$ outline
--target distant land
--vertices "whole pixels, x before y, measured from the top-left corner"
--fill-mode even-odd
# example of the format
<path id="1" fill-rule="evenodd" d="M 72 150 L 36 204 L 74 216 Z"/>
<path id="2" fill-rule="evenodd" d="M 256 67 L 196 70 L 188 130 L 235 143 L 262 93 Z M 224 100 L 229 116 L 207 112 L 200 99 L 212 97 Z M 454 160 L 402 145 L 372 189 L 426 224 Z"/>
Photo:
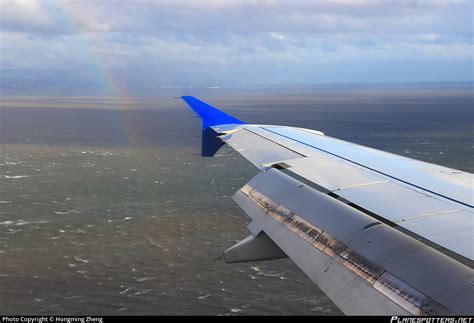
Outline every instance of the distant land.
<path id="1" fill-rule="evenodd" d="M 401 82 L 379 83 L 321 83 L 261 84 L 245 83 L 222 83 L 217 81 L 205 80 L 191 83 L 186 80 L 172 83 L 162 80 L 155 72 L 148 75 L 131 71 L 123 71 L 115 72 L 107 78 L 97 76 L 97 72 L 92 70 L 86 70 L 78 73 L 75 69 L 11 69 L 5 68 L 0 70 L 0 90 L 7 89 L 106 89 L 125 89 L 132 90 L 192 88 L 223 89 L 233 89 L 294 88 L 302 89 L 307 88 L 317 88 L 346 87 L 363 88 L 368 87 L 375 88 L 423 88 L 452 87 L 468 89 L 473 88 L 474 80 L 450 82 Z"/>

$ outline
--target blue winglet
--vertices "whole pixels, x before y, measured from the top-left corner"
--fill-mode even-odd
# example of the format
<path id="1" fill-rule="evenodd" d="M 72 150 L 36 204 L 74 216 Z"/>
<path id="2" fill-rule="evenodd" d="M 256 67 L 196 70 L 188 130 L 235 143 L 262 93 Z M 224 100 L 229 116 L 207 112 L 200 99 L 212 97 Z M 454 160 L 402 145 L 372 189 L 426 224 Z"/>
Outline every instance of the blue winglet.
<path id="1" fill-rule="evenodd" d="M 201 117 L 202 121 L 202 129 L 217 125 L 230 124 L 244 124 L 246 123 L 225 113 L 198 99 L 192 96 L 182 96 L 182 99 Z"/>
<path id="2" fill-rule="evenodd" d="M 199 115 L 202 120 L 202 146 L 201 155 L 205 157 L 211 157 L 225 144 L 217 137 L 219 134 L 211 128 L 212 126 L 228 124 L 244 124 L 246 123 L 229 115 L 192 96 L 182 96 L 182 99 Z"/>

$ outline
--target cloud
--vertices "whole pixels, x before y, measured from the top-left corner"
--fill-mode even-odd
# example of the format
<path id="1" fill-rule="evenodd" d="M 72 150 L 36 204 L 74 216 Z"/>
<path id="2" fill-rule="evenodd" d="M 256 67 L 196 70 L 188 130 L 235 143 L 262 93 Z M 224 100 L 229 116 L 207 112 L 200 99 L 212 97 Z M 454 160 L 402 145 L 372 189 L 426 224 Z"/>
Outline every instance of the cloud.
<path id="1" fill-rule="evenodd" d="M 422 1 L 408 0 L 386 1 L 367 0 L 349 1 L 283 1 L 267 0 L 257 1 L 179 0 L 146 1 L 38 0 L 24 1 L 0 0 L 0 63 L 2 67 L 25 68 L 68 68 L 100 65 L 104 69 L 131 70 L 142 75 L 153 69 L 164 77 L 177 79 L 176 74 L 194 78 L 199 74 L 224 80 L 285 80 L 285 75 L 291 75 L 286 81 L 324 81 L 324 77 L 314 71 L 332 71 L 333 79 L 370 81 L 370 76 L 351 78 L 349 63 L 366 65 L 368 70 L 376 70 L 377 66 L 396 65 L 407 73 L 407 80 L 415 78 L 412 69 L 421 62 L 425 65 L 431 62 L 432 68 L 441 71 L 448 68 L 463 71 L 472 64 L 473 41 L 472 34 L 472 3 L 468 1 Z M 446 70 L 446 77 L 462 79 L 469 78 L 465 71 L 456 76 Z"/>
<path id="2" fill-rule="evenodd" d="M 54 31 L 54 20 L 42 6 L 42 4 L 38 1 L 33 0 L 29 1 L 23 0 L 24 1 L 2 0 L 0 3 L 1 29 L 22 32 L 50 32 Z"/>
<path id="3" fill-rule="evenodd" d="M 186 0 L 160 1 L 117 1 L 33 0 L 29 1 L 1 0 L 2 16 L 2 29 L 17 31 L 27 30 L 32 33 L 81 33 L 102 32 L 137 33 L 154 35 L 167 34 L 191 34 L 197 38 L 205 39 L 207 34 L 224 34 L 229 33 L 240 34 L 261 32 L 336 33 L 406 33 L 411 34 L 429 30 L 437 34 L 462 34 L 467 37 L 472 37 L 471 15 L 472 5 L 470 1 L 415 1 L 411 0 L 383 1 L 368 0 L 348 1 L 267 1 L 231 1 L 190 1 Z"/>

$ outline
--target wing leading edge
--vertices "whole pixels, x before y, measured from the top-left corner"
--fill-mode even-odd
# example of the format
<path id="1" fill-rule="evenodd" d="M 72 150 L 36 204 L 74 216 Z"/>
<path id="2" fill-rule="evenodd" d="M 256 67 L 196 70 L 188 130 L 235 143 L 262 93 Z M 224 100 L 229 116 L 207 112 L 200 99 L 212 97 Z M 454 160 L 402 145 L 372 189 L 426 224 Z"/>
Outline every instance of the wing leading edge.
<path id="1" fill-rule="evenodd" d="M 313 130 L 279 126 L 249 125 L 192 97 L 182 97 L 203 120 L 203 153 L 205 149 L 205 128 L 220 145 L 213 148 L 212 156 L 225 142 L 262 171 L 234 196 L 234 200 L 252 219 L 249 229 L 253 235 L 223 253 L 227 262 L 277 259 L 286 254 L 347 314 L 472 314 L 474 306 L 472 291 L 473 272 L 472 268 L 473 248 L 472 174 L 422 162 L 335 139 Z"/>

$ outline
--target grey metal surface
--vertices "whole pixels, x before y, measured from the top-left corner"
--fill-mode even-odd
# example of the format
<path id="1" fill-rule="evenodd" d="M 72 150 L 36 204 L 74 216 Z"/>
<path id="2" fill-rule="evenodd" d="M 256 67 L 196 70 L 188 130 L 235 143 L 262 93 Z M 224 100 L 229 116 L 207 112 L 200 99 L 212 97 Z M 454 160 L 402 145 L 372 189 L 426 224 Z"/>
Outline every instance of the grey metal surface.
<path id="1" fill-rule="evenodd" d="M 375 183 L 386 182 L 389 180 L 369 171 L 363 169 L 350 164 L 335 157 L 331 156 L 314 156 L 316 157 L 300 158 L 283 161 L 287 166 L 291 166 L 289 170 L 331 191 L 335 191 L 343 188 L 347 188 L 357 186 L 369 185 Z"/>
<path id="2" fill-rule="evenodd" d="M 460 254 L 465 256 L 472 260 L 474 257 L 474 242 L 473 238 L 474 218 L 472 212 L 463 210 L 451 212 L 440 213 L 417 217 L 406 220 L 399 224 L 409 230 L 422 236 L 434 237 L 433 241 L 442 246 L 450 250 L 456 251 Z"/>
<path id="3" fill-rule="evenodd" d="M 310 130 L 288 127 L 245 125 L 237 128 L 225 138 L 226 142 L 234 144 L 234 148 L 261 169 L 266 169 L 272 163 L 279 163 L 289 170 L 361 207 L 402 227 L 430 241 L 469 259 L 474 259 L 473 232 L 474 228 L 472 203 L 473 193 L 473 175 L 467 173 L 410 159 L 328 137 Z M 304 205 L 304 201 L 299 202 Z"/>
<path id="4" fill-rule="evenodd" d="M 356 204 L 393 222 L 397 223 L 413 217 L 418 216 L 441 212 L 451 211 L 463 209 L 463 207 L 434 198 L 430 196 L 403 186 L 399 185 L 395 182 L 388 181 L 369 185 L 345 188 L 335 191 L 335 193 Z"/>
<path id="5" fill-rule="evenodd" d="M 255 230 L 260 227 L 345 313 L 356 314 L 472 314 L 474 310 L 474 302 L 472 286 L 473 270 L 426 245 L 382 223 L 377 223 L 369 216 L 336 199 L 309 187 L 276 170 L 270 170 L 259 174 L 235 195 L 234 199 L 252 219 L 251 227 Z"/>
<path id="6" fill-rule="evenodd" d="M 334 199 L 320 192 L 317 196 L 317 203 L 315 203 L 316 196 L 313 189 L 284 174 L 275 169 L 271 169 L 258 175 L 247 184 L 255 189 L 249 195 L 262 199 L 261 195 L 274 201 L 295 213 L 307 221 L 314 224 L 318 222 L 318 227 L 325 231 L 330 232 L 332 236 L 336 237 L 343 242 L 354 234 L 355 232 L 375 221 L 367 216 L 359 216 L 357 211 L 343 203 L 334 203 Z M 273 207 L 277 209 L 278 204 Z"/>
<path id="7" fill-rule="evenodd" d="M 224 251 L 224 258 L 227 263 L 246 262 L 270 260 L 283 258 L 287 258 L 287 256 L 262 230 L 258 234 L 249 236 L 235 245 Z"/>
<path id="8" fill-rule="evenodd" d="M 270 236 L 272 239 L 308 276 L 344 313 L 356 315 L 381 315 L 389 313 L 395 315 L 410 315 L 408 311 L 391 301 L 381 293 L 366 284 L 361 284 L 362 279 L 345 267 L 333 262 L 332 258 L 328 255 L 316 249 L 307 241 L 302 239 L 288 228 L 274 219 L 267 217 L 266 212 L 260 208 L 254 206 L 256 205 L 239 191 L 233 198 L 252 219 L 254 223 Z"/>
<path id="9" fill-rule="evenodd" d="M 405 186 L 394 180 L 352 165 L 348 163 L 331 157 L 313 158 L 311 157 L 285 161 L 286 165 L 291 166 L 288 170 L 334 192 L 345 199 L 414 233 L 421 236 L 430 241 L 469 259 L 474 259 L 473 235 L 474 217 L 469 208 Z"/>
<path id="10" fill-rule="evenodd" d="M 404 157 L 344 141 L 327 136 L 322 136 L 300 129 L 289 127 L 262 126 L 260 134 L 267 133 L 266 137 L 279 142 L 285 142 L 284 146 L 297 151 L 304 150 L 307 155 L 313 155 L 327 154 L 348 160 L 356 164 L 379 172 L 400 180 L 406 185 L 414 184 L 418 188 L 461 202 L 472 207 L 474 203 L 473 185 L 474 181 L 474 176 L 468 173 Z M 308 154 L 308 148 L 313 150 Z"/>
<path id="11" fill-rule="evenodd" d="M 365 230 L 356 235 L 348 244 L 349 248 L 356 250 L 364 257 L 384 268 L 385 270 L 403 281 L 451 310 L 455 313 L 468 313 L 474 310 L 473 286 L 468 282 L 469 278 L 474 275 L 472 268 L 462 264 L 414 239 L 409 237 L 398 231 L 385 225 L 376 225 Z M 469 299 L 469 306 L 461 304 Z"/>
<path id="12" fill-rule="evenodd" d="M 260 169 L 264 169 L 264 165 L 274 163 L 283 160 L 301 157 L 301 155 L 284 147 L 252 133 L 251 133 L 245 129 L 239 129 L 229 135 L 222 138 L 226 143 L 248 160 L 253 164 Z"/>

